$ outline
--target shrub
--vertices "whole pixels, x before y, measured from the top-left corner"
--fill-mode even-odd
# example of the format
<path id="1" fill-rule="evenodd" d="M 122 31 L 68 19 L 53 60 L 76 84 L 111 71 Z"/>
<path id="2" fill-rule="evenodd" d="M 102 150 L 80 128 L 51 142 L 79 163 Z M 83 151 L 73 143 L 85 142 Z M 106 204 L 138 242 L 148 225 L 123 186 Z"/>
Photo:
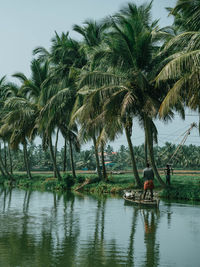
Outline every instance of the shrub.
<path id="1" fill-rule="evenodd" d="M 85 181 L 85 177 L 80 175 L 79 174 L 76 178 L 76 183 L 83 183 Z"/>
<path id="2" fill-rule="evenodd" d="M 73 175 L 68 174 L 67 175 L 63 177 L 63 179 L 61 183 L 63 187 L 70 188 L 75 184 L 75 181 L 73 177 L 71 176 Z"/>

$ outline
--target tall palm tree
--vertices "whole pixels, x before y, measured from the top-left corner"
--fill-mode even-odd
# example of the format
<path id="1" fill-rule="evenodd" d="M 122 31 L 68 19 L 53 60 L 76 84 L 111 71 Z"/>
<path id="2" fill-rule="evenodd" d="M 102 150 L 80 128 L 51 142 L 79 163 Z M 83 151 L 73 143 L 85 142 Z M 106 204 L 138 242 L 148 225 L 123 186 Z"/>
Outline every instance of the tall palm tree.
<path id="1" fill-rule="evenodd" d="M 151 23 L 150 16 L 151 4 L 138 6 L 129 3 L 124 9 L 111 18 L 111 28 L 109 32 L 109 36 L 105 39 L 103 49 L 99 49 L 95 55 L 94 60 L 99 61 L 99 67 L 100 71 L 87 72 L 83 77 L 80 83 L 80 87 L 88 85 L 98 88 L 104 96 L 104 105 L 105 117 L 108 121 L 111 113 L 114 119 L 120 116 L 124 126 L 129 146 L 132 156 L 132 160 L 134 175 L 138 186 L 142 186 L 138 175 L 131 142 L 132 122 L 132 117 L 138 117 L 142 122 L 147 138 L 148 146 L 148 150 L 153 169 L 159 182 L 164 186 L 165 185 L 160 176 L 156 167 L 153 152 L 153 137 L 156 141 L 156 135 L 155 126 L 152 120 L 156 116 L 158 108 L 160 104 L 159 95 L 151 81 L 154 75 L 154 59 L 157 52 L 159 51 L 158 42 L 162 35 L 157 28 L 157 20 Z"/>
<path id="2" fill-rule="evenodd" d="M 0 130 L 1 135 L 5 136 L 5 133 L 7 133 L 11 132 L 10 143 L 10 144 L 13 149 L 17 149 L 20 143 L 21 144 L 23 145 L 24 153 L 24 160 L 27 173 L 28 176 L 31 180 L 32 176 L 31 175 L 29 162 L 28 158 L 27 147 L 28 139 L 32 134 L 32 132 L 34 128 L 36 119 L 38 115 L 37 105 L 31 103 L 27 100 L 23 98 L 17 97 L 13 97 L 8 99 L 5 103 L 5 107 L 8 111 L 3 118 L 3 124 Z"/>
<path id="3" fill-rule="evenodd" d="M 0 81 L 0 102 L 1 118 L 0 127 L 2 127 L 4 123 L 3 120 L 3 119 L 8 112 L 9 110 L 5 108 L 5 104 L 4 106 L 5 101 L 11 97 L 15 96 L 18 94 L 19 88 L 16 84 L 12 83 L 6 81 L 6 77 L 4 75 Z M 7 141 L 8 145 L 8 150 L 9 154 L 11 171 L 11 176 L 7 168 L 6 163 L 6 161 L 4 165 L 4 163 L 0 152 L 0 169 L 3 175 L 4 176 L 8 176 L 12 181 L 12 159 L 10 151 L 10 140 L 12 132 L 10 128 L 9 129 L 7 128 L 5 135 L 2 131 L 1 136 L 2 141 L 3 139 L 4 145 Z"/>
<path id="4" fill-rule="evenodd" d="M 77 150 L 79 150 L 79 145 L 78 141 L 76 137 L 77 130 L 77 126 L 75 124 L 69 125 L 70 116 L 75 100 L 76 95 L 76 91 L 75 78 L 77 74 L 76 68 L 80 68 L 86 63 L 84 53 L 80 53 L 80 43 L 70 38 L 68 33 L 63 33 L 59 36 L 57 32 L 52 40 L 52 45 L 49 53 L 44 49 L 40 47 L 40 48 L 35 49 L 34 53 L 39 55 L 39 60 L 48 60 L 51 66 L 50 75 L 46 82 L 50 86 L 53 93 L 46 103 L 41 114 L 45 115 L 45 120 L 42 120 L 45 126 L 54 124 L 55 126 L 59 128 L 64 138 L 68 140 L 70 149 L 71 161 L 72 172 L 74 177 L 76 177 L 73 156 L 73 151 L 72 146 Z"/>
<path id="5" fill-rule="evenodd" d="M 50 94 L 47 86 L 44 85 L 44 81 L 46 81 L 48 77 L 49 73 L 49 70 L 47 62 L 42 63 L 38 60 L 34 59 L 31 63 L 31 76 L 32 77 L 28 78 L 22 73 L 15 73 L 13 76 L 21 81 L 21 87 L 19 91 L 19 95 L 20 95 L 27 99 L 30 103 L 34 104 L 37 108 L 37 114 L 38 116 L 40 111 L 45 104 L 46 98 L 48 98 Z M 38 119 L 35 118 L 34 122 L 36 123 L 34 124 L 32 129 L 32 133 L 35 133 L 37 128 L 38 128 Z M 54 173 L 57 173 L 56 169 L 55 164 L 53 164 L 54 168 Z M 55 152 L 51 149 L 50 148 L 51 154 Z M 52 159 L 54 163 L 54 156 L 52 156 Z M 24 140 L 24 144 L 25 146 L 26 142 Z M 40 136 L 43 138 L 43 135 Z M 48 143 L 51 144 L 51 141 Z M 26 147 L 24 146 L 24 147 L 26 150 Z"/>
<path id="6" fill-rule="evenodd" d="M 83 144 L 83 142 L 89 142 L 87 141 L 92 140 L 93 142 L 95 154 L 97 171 L 99 179 L 102 179 L 102 175 L 101 173 L 99 157 L 98 152 L 97 140 L 96 136 L 98 136 L 99 130 L 98 126 L 95 123 L 95 118 L 96 110 L 94 106 L 92 105 L 89 106 L 87 101 L 85 97 L 83 102 L 82 105 L 78 109 L 73 111 L 72 122 L 76 120 L 77 120 L 81 127 L 79 131 L 79 138 Z"/>
<path id="7" fill-rule="evenodd" d="M 89 68 L 87 69 L 93 70 L 96 68 L 95 64 L 91 64 L 92 62 L 94 63 L 94 61 L 92 61 L 92 57 L 96 48 L 100 46 L 106 35 L 106 32 L 108 27 L 107 23 L 103 22 L 99 22 L 92 20 L 87 20 L 83 23 L 84 25 L 85 26 L 74 25 L 72 29 L 82 35 L 83 40 L 81 44 L 81 50 L 83 50 L 86 55 L 87 63 L 85 67 L 83 68 Z M 92 135 L 92 138 L 95 149 L 95 155 L 97 167 L 97 170 L 99 178 L 101 178 L 101 172 L 99 164 L 100 164 L 99 160 L 98 151 L 99 142 L 97 142 L 97 133 L 104 132 L 103 128 L 94 121 L 95 120 L 95 116 L 99 115 L 95 112 L 96 113 L 91 112 L 87 112 L 87 109 L 91 109 L 91 110 L 95 109 L 95 111 L 99 110 L 97 107 L 90 106 L 87 103 L 86 108 L 86 117 L 89 119 L 90 123 L 88 124 L 87 125 L 89 128 L 88 134 Z M 105 138 L 103 142 L 101 139 L 100 143 L 101 157 L 101 162 L 103 174 L 103 179 L 107 179 L 106 169 L 105 165 L 104 154 Z M 85 122 L 83 123 L 85 128 L 86 126 Z M 86 132 L 84 128 L 84 134 L 86 134 L 87 130 Z M 96 105 L 98 101 L 95 102 L 94 105 Z M 94 132 L 92 133 L 91 132 L 92 128 Z M 92 126 L 92 123 L 96 125 Z M 99 129 L 97 128 L 100 127 Z"/>
<path id="8" fill-rule="evenodd" d="M 47 61 L 41 62 L 35 59 L 31 63 L 31 76 L 29 80 L 23 73 L 15 73 L 13 76 L 19 79 L 22 83 L 21 88 L 19 93 L 37 106 L 37 111 L 38 117 L 33 128 L 33 133 L 39 129 L 40 131 L 39 133 L 43 140 L 43 142 L 49 145 L 50 152 L 53 164 L 55 178 L 56 177 L 61 180 L 60 174 L 56 164 L 55 152 L 53 149 L 52 139 L 52 135 L 57 125 L 51 121 L 51 123 L 48 122 L 48 116 L 45 116 L 43 120 L 41 118 L 41 114 L 44 114 L 43 110 L 45 109 L 45 106 L 50 98 L 59 90 L 56 86 L 52 88 L 48 82 L 49 77 L 49 65 Z M 46 125 L 50 125 L 47 130 Z M 46 120 L 44 124 L 44 119 Z"/>

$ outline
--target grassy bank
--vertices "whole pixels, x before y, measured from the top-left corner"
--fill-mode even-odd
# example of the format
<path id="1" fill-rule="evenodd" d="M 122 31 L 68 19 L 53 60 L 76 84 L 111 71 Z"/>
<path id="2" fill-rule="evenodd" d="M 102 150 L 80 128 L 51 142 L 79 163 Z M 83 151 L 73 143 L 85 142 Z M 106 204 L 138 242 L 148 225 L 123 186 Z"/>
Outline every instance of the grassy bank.
<path id="1" fill-rule="evenodd" d="M 164 198 L 170 199 L 183 200 L 189 200 L 200 201 L 200 175 L 198 174 L 196 175 L 176 175 L 172 177 L 172 182 L 170 188 L 169 188 L 162 190 L 160 196 Z"/>
<path id="2" fill-rule="evenodd" d="M 82 192 L 102 194 L 103 193 L 121 194 L 125 189 L 134 189 L 135 185 L 133 181 L 133 176 L 130 174 L 110 175 L 108 178 L 108 181 L 99 181 L 96 175 L 92 174 L 82 174 L 78 175 L 75 181 L 70 174 L 63 175 L 62 180 L 58 181 L 57 179 L 53 178 L 51 173 L 33 174 L 33 179 L 29 180 L 25 174 L 15 174 L 13 183 L 10 183 L 10 181 L 0 176 L 0 182 L 6 186 L 12 186 L 25 189 L 29 188 L 38 190 L 49 191 L 58 191 L 75 190 L 83 184 L 86 180 L 90 182 L 80 189 Z M 172 176 L 170 188 L 162 189 L 159 185 L 155 180 L 155 190 L 159 192 L 160 197 L 163 198 L 181 200 L 195 200 L 200 201 L 200 177 L 198 174 L 192 175 L 177 174 Z"/>

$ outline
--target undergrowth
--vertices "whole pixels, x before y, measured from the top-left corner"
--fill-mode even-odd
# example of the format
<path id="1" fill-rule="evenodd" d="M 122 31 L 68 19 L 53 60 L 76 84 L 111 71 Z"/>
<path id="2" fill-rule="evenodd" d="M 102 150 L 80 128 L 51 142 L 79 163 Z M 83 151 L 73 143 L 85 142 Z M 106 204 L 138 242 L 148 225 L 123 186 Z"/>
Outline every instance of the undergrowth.
<path id="1" fill-rule="evenodd" d="M 64 174 L 61 181 L 55 178 L 54 179 L 50 173 L 49 175 L 37 174 L 33 175 L 33 179 L 28 179 L 25 174 L 15 174 L 12 183 L 8 178 L 0 176 L 0 183 L 6 186 L 13 186 L 25 189 L 29 188 L 34 189 L 48 191 L 59 191 L 74 190 L 78 187 L 82 185 L 86 179 L 90 181 L 89 184 L 85 185 L 81 190 L 84 192 L 98 194 L 118 194 L 127 189 L 134 189 L 135 185 L 133 175 L 129 174 L 109 175 L 107 181 L 100 181 L 96 175 L 83 175 L 85 174 L 77 175 L 76 179 L 74 179 L 71 174 Z M 160 197 L 169 199 L 190 200 L 200 200 L 200 177 L 196 176 L 182 175 L 173 175 L 171 181 L 171 186 L 163 190 L 155 179 L 155 190 L 158 190 Z"/>

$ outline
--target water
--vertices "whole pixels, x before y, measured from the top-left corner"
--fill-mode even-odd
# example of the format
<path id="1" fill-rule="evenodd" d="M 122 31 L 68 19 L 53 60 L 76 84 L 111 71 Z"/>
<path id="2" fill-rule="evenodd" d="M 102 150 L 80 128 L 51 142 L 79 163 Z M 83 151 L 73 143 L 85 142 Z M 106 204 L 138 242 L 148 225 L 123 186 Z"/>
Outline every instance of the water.
<path id="1" fill-rule="evenodd" d="M 149 209 L 140 209 L 124 205 L 123 199 L 115 197 L 96 197 L 69 193 L 63 194 L 56 194 L 47 192 L 27 191 L 16 189 L 11 190 L 0 188 L 0 267 L 33 267 L 89 266 L 93 267 L 106 266 L 112 267 L 121 266 L 150 267 L 154 266 L 169 267 L 200 267 L 200 205 L 160 202 L 159 210 Z"/>

